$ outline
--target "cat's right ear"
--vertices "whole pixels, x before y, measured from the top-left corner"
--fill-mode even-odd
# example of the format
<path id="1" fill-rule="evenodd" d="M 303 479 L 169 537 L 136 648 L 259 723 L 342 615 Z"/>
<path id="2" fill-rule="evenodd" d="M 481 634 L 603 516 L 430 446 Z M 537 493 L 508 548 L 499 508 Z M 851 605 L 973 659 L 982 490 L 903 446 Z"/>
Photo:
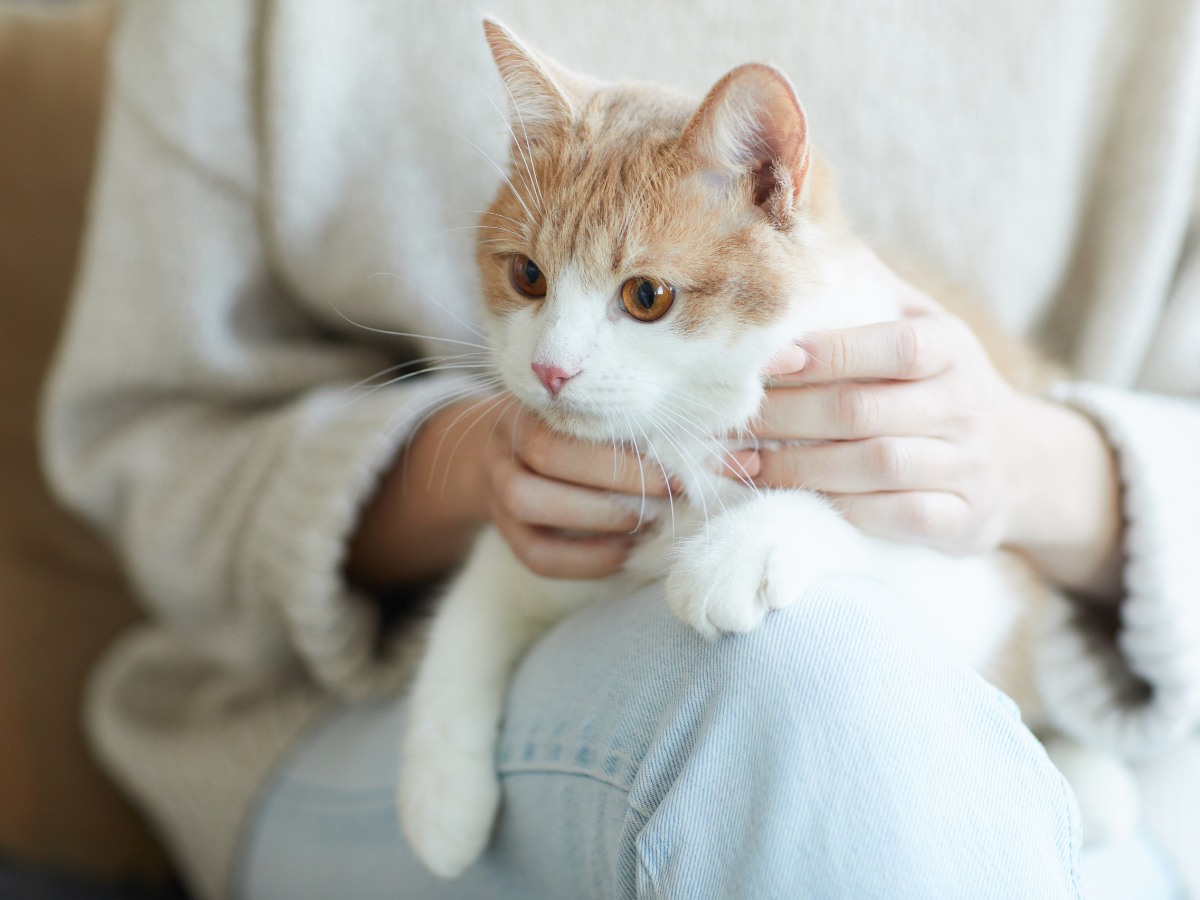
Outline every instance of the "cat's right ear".
<path id="1" fill-rule="evenodd" d="M 753 201 L 777 227 L 786 227 L 805 184 L 810 159 L 806 115 L 787 76 L 774 66 L 749 64 L 733 69 L 713 87 L 687 125 L 681 145 L 719 179 L 729 184 L 740 183 L 749 176 Z"/>
<path id="2" fill-rule="evenodd" d="M 573 110 L 564 81 L 564 73 L 552 62 L 541 57 L 498 20 L 488 17 L 483 20 L 484 31 L 499 73 L 508 93 L 510 124 L 515 140 L 523 149 L 566 128 L 573 118 Z"/>

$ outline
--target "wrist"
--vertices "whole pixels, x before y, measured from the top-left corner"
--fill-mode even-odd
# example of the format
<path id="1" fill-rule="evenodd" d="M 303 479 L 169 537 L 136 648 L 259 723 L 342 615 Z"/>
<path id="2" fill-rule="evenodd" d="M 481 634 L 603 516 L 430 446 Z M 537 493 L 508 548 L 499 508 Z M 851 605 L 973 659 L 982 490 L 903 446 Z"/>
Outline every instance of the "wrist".
<path id="1" fill-rule="evenodd" d="M 1104 601 L 1117 602 L 1121 593 L 1122 550 L 1121 541 L 1123 528 L 1119 476 L 1115 458 L 1103 435 L 1092 421 L 1071 408 L 1040 398 L 1023 396 L 1020 434 L 1014 489 L 1015 505 L 1005 545 L 1024 554 L 1043 575 L 1065 589 Z"/>
<path id="2" fill-rule="evenodd" d="M 496 405 L 474 398 L 454 403 L 431 416 L 415 433 L 389 469 L 382 474 L 372 497 L 364 504 L 356 530 L 349 543 L 346 570 L 349 579 L 373 587 L 388 587 L 438 576 L 454 565 L 462 556 L 474 534 L 487 517 L 483 459 L 494 424 Z"/>

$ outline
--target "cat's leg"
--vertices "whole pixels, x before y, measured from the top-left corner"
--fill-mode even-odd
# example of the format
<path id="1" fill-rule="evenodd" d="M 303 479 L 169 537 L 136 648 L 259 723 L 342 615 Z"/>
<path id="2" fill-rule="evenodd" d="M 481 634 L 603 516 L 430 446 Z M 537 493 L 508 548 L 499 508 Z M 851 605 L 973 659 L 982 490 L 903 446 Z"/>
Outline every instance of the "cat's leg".
<path id="1" fill-rule="evenodd" d="M 438 607 L 426 651 L 413 683 L 402 753 L 398 801 L 403 828 L 416 854 L 434 873 L 448 878 L 458 875 L 479 856 L 487 844 L 501 795 L 493 758 L 511 670 L 531 643 L 551 624 L 595 595 L 602 582 L 551 582 L 533 575 L 517 561 L 496 531 L 489 529 L 480 539 L 465 566 Z"/>
<path id="2" fill-rule="evenodd" d="M 757 627 L 767 612 L 792 605 L 817 580 L 827 575 L 864 571 L 868 539 L 846 521 L 823 498 L 806 491 L 772 491 L 759 494 L 710 518 L 692 535 L 677 544 L 667 583 L 667 600 L 676 615 L 709 639 L 726 632 L 747 632 Z"/>

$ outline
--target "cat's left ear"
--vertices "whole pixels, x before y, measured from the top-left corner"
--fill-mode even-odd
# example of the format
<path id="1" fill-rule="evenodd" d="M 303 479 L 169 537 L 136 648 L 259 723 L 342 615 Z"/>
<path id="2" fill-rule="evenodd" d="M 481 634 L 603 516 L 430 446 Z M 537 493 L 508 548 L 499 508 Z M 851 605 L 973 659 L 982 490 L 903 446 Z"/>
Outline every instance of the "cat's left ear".
<path id="1" fill-rule="evenodd" d="M 510 125 L 516 143 L 524 149 L 568 127 L 574 116 L 571 98 L 573 79 L 563 68 L 526 45 L 516 34 L 498 20 L 488 17 L 483 20 L 484 31 L 495 63 L 508 93 L 510 104 Z"/>
<path id="2" fill-rule="evenodd" d="M 762 64 L 747 64 L 732 70 L 713 87 L 687 125 L 683 138 L 683 147 L 700 158 L 703 164 L 715 170 L 719 177 L 740 181 L 746 174 L 750 175 L 754 204 L 763 210 L 774 224 L 781 227 L 790 221 L 793 208 L 803 189 L 810 159 L 806 115 L 787 76 L 775 67 Z"/>

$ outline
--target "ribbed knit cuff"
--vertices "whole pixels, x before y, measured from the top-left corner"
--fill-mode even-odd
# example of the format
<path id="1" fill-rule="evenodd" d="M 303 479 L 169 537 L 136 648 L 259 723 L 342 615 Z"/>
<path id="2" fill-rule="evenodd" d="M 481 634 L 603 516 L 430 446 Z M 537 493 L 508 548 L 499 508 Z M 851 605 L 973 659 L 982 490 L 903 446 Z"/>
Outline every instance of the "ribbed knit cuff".
<path id="1" fill-rule="evenodd" d="M 1125 526 L 1124 598 L 1114 625 L 1108 629 L 1094 612 L 1064 606 L 1046 632 L 1038 653 L 1038 678 L 1049 718 L 1067 733 L 1134 758 L 1158 753 L 1195 729 L 1200 721 L 1200 409 L 1197 404 L 1169 397 L 1129 393 L 1090 384 L 1062 384 L 1050 396 L 1081 411 L 1099 425 L 1115 452 L 1121 477 Z"/>
<path id="2" fill-rule="evenodd" d="M 372 495 L 381 476 L 429 412 L 465 394 L 472 382 L 461 378 L 432 378 L 396 389 L 384 389 L 353 398 L 333 389 L 309 397 L 293 421 L 289 449 L 273 476 L 252 525 L 240 563 L 239 579 L 244 590 L 254 592 L 256 601 L 274 605 L 285 622 L 294 648 L 313 677 L 336 695 L 355 700 L 397 687 L 413 662 L 401 647 L 379 647 L 379 611 L 376 601 L 347 585 L 343 572 L 348 542 L 358 521 L 360 509 Z"/>

